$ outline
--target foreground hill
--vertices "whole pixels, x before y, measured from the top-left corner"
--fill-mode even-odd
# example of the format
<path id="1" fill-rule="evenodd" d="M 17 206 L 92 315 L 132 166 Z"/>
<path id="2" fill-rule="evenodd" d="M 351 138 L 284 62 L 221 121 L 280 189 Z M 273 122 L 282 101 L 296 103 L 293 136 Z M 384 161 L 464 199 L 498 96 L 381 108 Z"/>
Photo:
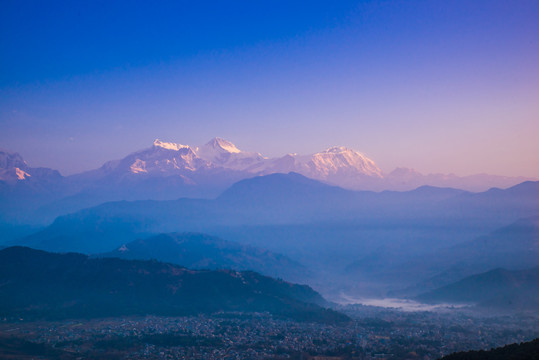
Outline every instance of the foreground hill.
<path id="1" fill-rule="evenodd" d="M 534 360 L 539 359 L 539 339 L 535 339 L 535 340 L 518 344 L 513 344 L 487 351 L 475 351 L 461 352 L 448 355 L 442 358 L 441 360 Z"/>
<path id="2" fill-rule="evenodd" d="M 494 308 L 502 310 L 539 310 L 539 266 L 531 269 L 514 271 L 502 269 L 497 269 L 465 278 L 455 283 L 430 291 L 419 296 L 418 299 L 422 301 L 434 303 L 465 303 L 476 304 L 481 307 L 486 308 Z"/>
<path id="3" fill-rule="evenodd" d="M 258 272 L 268 276 L 284 278 L 290 280 L 304 279 L 308 274 L 304 267 L 285 256 L 261 249 L 243 245 L 200 233 L 174 233 L 170 234 L 163 234 L 145 239 L 140 239 L 123 245 L 114 251 L 102 254 L 103 257 L 116 257 L 124 259 L 154 260 L 176 264 L 192 269 L 221 269 L 250 270 Z"/>
<path id="4" fill-rule="evenodd" d="M 321 307 L 326 302 L 319 294 L 307 286 L 296 285 L 266 277 L 253 272 L 217 271 L 199 271 L 154 261 L 130 261 L 113 258 L 91 259 L 81 254 L 54 254 L 22 247 L 12 247 L 0 251 L 0 317 L 45 318 L 51 319 L 75 317 L 100 317 L 142 314 L 173 315 L 186 315 L 224 311 L 266 312 L 299 320 L 320 321 L 345 321 L 347 316 Z"/>

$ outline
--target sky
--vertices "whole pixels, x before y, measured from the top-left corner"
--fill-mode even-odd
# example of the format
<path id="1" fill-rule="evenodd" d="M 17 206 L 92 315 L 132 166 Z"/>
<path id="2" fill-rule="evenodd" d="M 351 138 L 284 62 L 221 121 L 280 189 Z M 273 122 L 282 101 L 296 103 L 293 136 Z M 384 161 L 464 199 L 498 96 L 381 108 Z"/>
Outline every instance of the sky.
<path id="1" fill-rule="evenodd" d="M 52 167 L 67 175 L 99 167 L 105 162 L 150 146 L 155 139 L 199 146 L 215 136 L 227 139 L 245 151 L 256 151 L 270 157 L 291 153 L 310 154 L 332 146 L 346 146 L 366 154 L 386 173 L 397 167 L 411 167 L 423 173 L 454 173 L 461 176 L 480 173 L 539 178 L 539 1 L 277 1 L 51 1 L 4 0 L 0 2 L 0 147 L 21 154 L 31 166 Z"/>

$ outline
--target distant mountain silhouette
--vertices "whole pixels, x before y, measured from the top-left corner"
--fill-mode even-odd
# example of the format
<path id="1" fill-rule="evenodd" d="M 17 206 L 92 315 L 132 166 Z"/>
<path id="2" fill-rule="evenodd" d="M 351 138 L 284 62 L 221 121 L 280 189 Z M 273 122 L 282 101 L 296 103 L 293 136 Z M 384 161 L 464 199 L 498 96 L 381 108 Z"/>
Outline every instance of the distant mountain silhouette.
<path id="1" fill-rule="evenodd" d="M 22 247 L 11 247 L 0 251 L 0 316 L 11 318 L 46 318 L 53 319 L 75 317 L 95 317 L 118 316 L 138 314 L 183 315 L 224 311 L 269 312 L 275 315 L 310 321 L 346 321 L 346 316 L 319 306 L 326 304 L 324 298 L 306 285 L 296 285 L 266 277 L 253 272 L 191 270 L 175 265 L 153 261 L 122 260 L 114 258 L 92 259 L 80 254 L 54 254 Z"/>
<path id="2" fill-rule="evenodd" d="M 284 223 L 305 222 L 314 218 L 325 219 L 329 216 L 337 219 L 350 213 L 349 206 L 356 206 L 351 201 L 357 193 L 328 185 L 306 178 L 300 174 L 276 174 L 244 180 L 235 185 L 216 200 L 184 199 L 165 201 L 153 201 L 115 202 L 107 203 L 58 218 L 49 226 L 43 230 L 24 239 L 19 244 L 50 251 L 73 251 L 89 253 L 106 252 L 133 240 L 154 234 L 181 231 L 202 232 L 212 226 L 242 224 Z"/>
<path id="3" fill-rule="evenodd" d="M 505 310 L 539 310 L 539 266 L 531 269 L 511 271 L 503 269 L 496 269 L 483 273 L 467 277 L 457 282 L 431 291 L 420 295 L 417 298 L 422 301 L 437 303 L 463 303 L 476 304 L 481 307 L 495 308 Z"/>
<path id="4" fill-rule="evenodd" d="M 290 199 L 291 202 L 297 199 L 302 199 L 307 196 L 312 197 L 321 196 L 344 197 L 355 193 L 335 186 L 328 185 L 316 180 L 311 179 L 297 173 L 291 172 L 287 174 L 274 174 L 246 179 L 236 183 L 222 193 L 217 199 L 219 201 L 228 202 L 245 203 L 246 200 L 254 202 L 272 202 L 277 195 L 279 201 Z"/>
<path id="5" fill-rule="evenodd" d="M 14 185 L 18 183 L 24 183 L 28 184 L 36 189 L 61 180 L 63 178 L 57 170 L 46 168 L 36 168 L 28 166 L 28 165 L 18 153 L 12 153 L 2 149 L 0 149 L 0 186 L 10 184 Z"/>
<path id="6" fill-rule="evenodd" d="M 425 255 L 403 265 L 407 271 L 433 275 L 421 283 L 416 285 L 416 291 L 423 291 L 452 283 L 465 277 L 495 268 L 522 269 L 539 266 L 539 216 L 530 218 L 521 219 L 511 225 L 503 227 L 487 235 Z M 398 272 L 405 271 L 401 268 Z"/>
<path id="7" fill-rule="evenodd" d="M 145 239 L 141 239 L 125 244 L 114 251 L 98 255 L 104 257 L 116 257 L 124 259 L 153 260 L 177 264 L 192 269 L 219 269 L 250 270 L 258 272 L 268 276 L 284 278 L 288 280 L 304 280 L 308 275 L 307 269 L 285 256 L 261 249 L 236 243 L 200 233 L 174 233 L 170 234 L 163 234 Z"/>
<path id="8" fill-rule="evenodd" d="M 365 192 L 356 192 L 325 184 L 296 173 L 291 172 L 287 174 L 274 174 L 256 177 L 240 181 L 225 191 L 215 200 L 214 205 L 217 209 L 225 209 L 234 216 L 223 217 L 228 225 L 232 224 L 291 223 L 308 222 L 314 218 L 327 220 L 345 218 L 349 216 L 351 208 L 357 208 L 355 201 L 368 197 L 375 193 Z"/>
<path id="9" fill-rule="evenodd" d="M 57 218 L 52 224 L 43 230 L 8 244 L 22 245 L 49 251 L 73 251 L 94 254 L 108 252 L 137 239 L 142 239 L 162 233 L 181 232 L 197 232 L 217 235 L 225 239 L 255 246 L 288 256 L 299 261 L 311 270 L 319 271 L 333 285 L 336 276 L 355 284 L 386 281 L 402 288 L 451 270 L 464 250 L 442 253 L 454 245 L 476 238 L 523 217 L 529 217 L 539 213 L 539 204 L 534 197 L 539 188 L 539 182 L 526 183 L 509 189 L 473 194 L 454 189 L 426 187 L 406 192 L 355 192 L 327 185 L 295 173 L 270 175 L 239 181 L 215 200 L 199 199 L 184 199 L 165 201 L 110 202 Z M 502 263 L 487 262 L 481 267 L 482 262 L 472 262 L 473 267 L 440 286 L 472 274 L 498 267 L 513 268 Z M 501 247 L 501 251 L 511 250 L 507 243 Z"/>
<path id="10" fill-rule="evenodd" d="M 492 187 L 508 187 L 529 179 L 522 177 L 509 177 L 481 174 L 463 177 L 453 175 L 435 174 L 423 175 L 412 169 L 399 168 L 389 174 L 384 174 L 371 159 L 355 150 L 340 146 L 335 146 L 310 155 L 289 154 L 276 158 L 267 158 L 258 153 L 242 151 L 230 142 L 218 137 L 201 146 L 192 146 L 155 140 L 150 147 L 131 153 L 121 159 L 106 162 L 100 168 L 64 177 L 56 170 L 29 167 L 18 154 L 0 150 L 0 221 L 17 222 L 42 225 L 48 223 L 58 216 L 110 201 L 161 200 L 173 200 L 181 197 L 198 198 L 213 198 L 236 182 L 250 177 L 270 174 L 295 172 L 328 184 L 340 186 L 346 189 L 380 191 L 386 190 L 407 191 L 424 185 L 464 189 L 470 191 L 484 191 Z"/>
<path id="11" fill-rule="evenodd" d="M 65 178 L 56 170 L 45 168 L 35 168 L 28 165 L 18 153 L 13 153 L 0 149 L 0 226 L 4 223 L 10 224 L 17 223 L 21 220 L 21 214 L 30 214 L 40 206 L 66 196 L 65 188 L 66 184 Z M 26 219 L 28 222 L 33 223 L 31 219 Z"/>
<path id="12" fill-rule="evenodd" d="M 458 176 L 454 174 L 422 174 L 413 169 L 405 168 L 397 168 L 388 174 L 384 175 L 383 181 L 377 184 L 373 184 L 372 190 L 377 190 L 388 189 L 401 191 L 405 191 L 425 185 L 440 187 L 450 187 L 475 192 L 480 192 L 485 191 L 491 188 L 506 188 L 531 179 L 523 177 L 514 177 L 500 176 L 485 174 L 477 174 L 466 176 Z"/>
<path id="13" fill-rule="evenodd" d="M 423 188 L 409 192 L 354 192 L 322 183 L 291 172 L 290 174 L 275 174 L 243 180 L 235 184 L 215 200 L 189 199 L 158 201 L 110 202 L 57 218 L 51 225 L 40 232 L 26 238 L 19 244 L 52 251 L 74 251 L 92 253 L 109 251 L 123 244 L 152 234 L 181 231 L 205 232 L 208 228 L 220 226 L 309 223 L 316 222 L 334 222 L 355 220 L 384 222 L 417 216 L 436 216 L 435 206 L 444 200 L 463 193 L 458 190 L 431 188 Z"/>
<path id="14" fill-rule="evenodd" d="M 539 181 L 526 181 L 506 189 L 492 188 L 486 191 L 478 193 L 464 193 L 457 197 L 447 199 L 444 204 L 447 216 L 460 216 L 465 218 L 473 214 L 477 219 L 488 218 L 501 222 L 507 221 L 505 219 L 511 218 L 515 219 L 538 215 Z"/>

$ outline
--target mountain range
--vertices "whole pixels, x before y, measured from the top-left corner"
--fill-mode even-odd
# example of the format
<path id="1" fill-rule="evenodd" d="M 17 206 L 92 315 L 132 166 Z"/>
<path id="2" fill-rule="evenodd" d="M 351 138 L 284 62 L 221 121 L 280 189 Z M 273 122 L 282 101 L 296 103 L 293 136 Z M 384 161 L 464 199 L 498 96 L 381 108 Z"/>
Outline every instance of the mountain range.
<path id="1" fill-rule="evenodd" d="M 156 260 L 180 265 L 192 269 L 229 269 L 241 271 L 251 270 L 267 276 L 282 278 L 292 281 L 300 281 L 308 277 L 308 272 L 305 267 L 283 255 L 211 236 L 198 233 L 173 233 L 171 234 L 162 234 L 144 239 L 139 239 L 123 245 L 113 251 L 98 255 L 100 257 L 115 257 L 125 259 L 148 260 Z"/>
<path id="2" fill-rule="evenodd" d="M 383 173 L 373 161 L 359 152 L 345 147 L 334 147 L 309 155 L 288 154 L 277 158 L 267 158 L 259 153 L 242 151 L 230 142 L 220 138 L 215 138 L 201 146 L 192 146 L 157 140 L 150 147 L 130 154 L 119 160 L 109 161 L 97 169 L 65 177 L 61 176 L 59 172 L 51 169 L 29 167 L 19 154 L 0 150 L 0 218 L 7 222 L 36 223 L 48 223 L 57 216 L 109 201 L 130 200 L 170 200 L 182 197 L 199 198 L 213 198 L 238 181 L 255 176 L 294 172 L 325 183 L 353 190 L 409 190 L 425 185 L 456 188 L 472 191 L 484 191 L 491 187 L 507 187 L 528 180 L 522 177 L 515 178 L 482 174 L 464 177 L 438 174 L 423 175 L 413 169 L 399 168 L 388 174 Z"/>
<path id="3" fill-rule="evenodd" d="M 307 156 L 291 154 L 278 158 L 267 158 L 258 153 L 242 151 L 230 142 L 216 138 L 201 146 L 192 146 L 156 140 L 151 147 L 133 153 L 122 159 L 108 162 L 98 169 L 66 177 L 53 170 L 31 168 L 18 154 L 0 152 L 0 240 L 2 245 L 21 245 L 49 251 L 80 252 L 97 256 L 109 255 L 137 259 L 153 258 L 195 268 L 253 270 L 290 280 L 307 281 L 328 295 L 348 286 L 363 292 L 367 289 L 385 294 L 394 290 L 410 296 L 446 285 L 470 275 L 500 267 L 514 270 L 537 265 L 537 227 L 534 222 L 539 213 L 539 181 L 526 181 L 505 189 L 493 188 L 478 193 L 462 189 L 473 183 L 486 187 L 502 178 L 478 175 L 472 179 L 459 178 L 461 188 L 441 187 L 425 185 L 406 191 L 385 190 L 378 192 L 356 188 L 402 188 L 414 183 L 458 183 L 453 176 L 424 176 L 408 169 L 398 169 L 385 175 L 373 161 L 356 151 L 341 147 L 335 147 Z M 207 234 L 189 238 L 185 233 Z"/>
<path id="4" fill-rule="evenodd" d="M 110 202 L 59 217 L 48 227 L 25 240 L 34 246 L 53 246 L 44 250 L 94 252 L 105 246 L 111 249 L 126 243 L 124 235 L 166 233 L 180 231 L 203 232 L 208 229 L 219 227 L 242 226 L 338 223 L 349 222 L 372 226 L 381 223 L 387 228 L 391 225 L 403 224 L 416 226 L 437 220 L 462 229 L 469 226 L 495 230 L 501 224 L 508 223 L 537 214 L 539 206 L 536 200 L 539 193 L 539 182 L 526 182 L 505 190 L 469 193 L 458 190 L 427 187 L 407 192 L 387 192 L 351 191 L 319 182 L 294 173 L 262 176 L 240 181 L 232 186 L 215 199 L 194 199 L 130 201 Z M 71 235 L 71 240 L 58 242 L 53 240 L 64 235 Z M 115 242 L 106 244 L 101 240 L 103 235 Z M 81 237 L 86 237 L 88 241 L 76 245 Z"/>
<path id="5" fill-rule="evenodd" d="M 81 254 L 54 254 L 22 247 L 11 247 L 0 251 L 0 316 L 11 318 L 37 319 L 84 318 L 149 314 L 173 316 L 225 311 L 268 312 L 278 316 L 303 320 L 327 322 L 346 321 L 347 316 L 322 307 L 327 304 L 319 294 L 307 286 L 293 284 L 263 276 L 253 272 L 193 270 L 175 265 L 153 261 L 124 260 L 113 258 L 91 259 Z"/>
<path id="6" fill-rule="evenodd" d="M 386 192 L 352 191 L 329 185 L 294 173 L 260 176 L 239 181 L 215 199 L 192 199 L 110 202 L 59 217 L 43 230 L 9 243 L 51 251 L 71 251 L 95 254 L 117 251 L 124 245 L 143 249 L 137 253 L 151 252 L 147 241 L 157 234 L 179 232 L 199 232 L 225 239 L 224 244 L 239 244 L 282 255 L 314 272 L 314 277 L 300 278 L 327 294 L 349 285 L 368 287 L 383 285 L 393 289 L 401 289 L 439 275 L 441 280 L 419 288 L 414 294 L 438 287 L 472 274 L 498 267 L 513 269 L 518 262 L 508 263 L 506 259 L 522 259 L 520 263 L 535 267 L 536 251 L 530 245 L 537 244 L 537 230 L 533 220 L 539 212 L 539 182 L 526 182 L 507 189 L 473 193 L 455 189 L 424 187 L 408 192 Z M 259 266 L 249 260 L 249 251 L 242 249 L 234 267 L 241 270 L 243 261 L 250 266 Z M 494 240 L 481 251 L 481 236 L 490 233 L 501 239 L 499 247 Z M 235 253 L 234 246 L 227 250 L 218 250 L 214 257 L 226 265 L 228 255 Z M 197 252 L 213 253 L 202 240 L 192 254 L 191 264 L 195 264 Z M 182 264 L 179 256 L 174 260 L 167 250 L 156 250 L 161 256 L 170 255 L 166 260 Z M 508 240 L 503 240 L 503 227 L 515 222 L 506 231 Z M 169 244 L 178 249 L 178 242 L 168 239 Z M 286 274 L 264 273 L 290 279 Z M 444 271 L 452 275 L 443 280 Z M 458 250 L 471 245 L 471 250 Z M 266 260 L 272 265 L 272 255 Z"/>
<path id="7" fill-rule="evenodd" d="M 417 297 L 418 300 L 431 303 L 458 303 L 473 304 L 484 308 L 530 310 L 539 310 L 539 266 L 529 269 L 512 271 L 500 268 L 463 278 L 457 282 L 445 286 L 422 294 Z"/>
<path id="8" fill-rule="evenodd" d="M 521 219 L 514 223 L 496 230 L 486 235 L 448 247 L 433 252 L 415 259 L 403 265 L 403 269 L 399 269 L 401 275 L 405 268 L 413 272 L 421 272 L 426 275 L 437 273 L 418 286 L 424 290 L 449 284 L 465 277 L 499 267 L 513 270 L 530 268 L 539 265 L 539 216 Z"/>
<path id="9" fill-rule="evenodd" d="M 333 147 L 321 152 L 305 156 L 299 156 L 295 154 L 289 154 L 279 158 L 267 158 L 258 153 L 241 151 L 231 142 L 218 138 L 214 138 L 204 145 L 197 147 L 175 143 L 163 142 L 157 139 L 150 148 L 135 152 L 120 160 L 107 162 L 99 169 L 78 174 L 73 178 L 95 181 L 106 177 L 119 181 L 133 176 L 160 177 L 176 176 L 181 178 L 186 185 L 203 185 L 208 180 L 201 175 L 227 171 L 231 177 L 249 177 L 274 173 L 296 172 L 315 179 L 335 183 L 342 182 L 341 178 L 356 178 L 355 182 L 360 181 L 357 177 L 367 177 L 382 178 L 382 173 L 373 161 L 356 151 L 343 147 Z"/>
<path id="10" fill-rule="evenodd" d="M 376 279 L 380 282 L 389 282 L 397 285 L 395 289 L 389 292 L 387 296 L 396 297 L 412 297 L 453 283 L 470 276 L 497 268 L 504 268 L 512 270 L 521 270 L 539 266 L 539 217 L 535 216 L 527 218 L 520 219 L 513 223 L 495 230 L 488 234 L 455 244 L 439 247 L 435 249 L 429 248 L 421 254 L 417 253 L 410 256 L 402 256 L 396 259 L 382 256 L 378 260 L 376 255 L 371 255 L 347 266 L 348 275 L 357 279 L 367 277 L 371 279 Z M 384 260 L 392 264 L 381 264 Z M 431 235 L 434 240 L 437 235 Z M 408 287 L 404 285 L 414 283 Z"/>
<path id="11" fill-rule="evenodd" d="M 11 153 L 6 150 L 0 149 L 0 182 L 7 184 L 15 184 L 21 181 L 33 184 L 52 182 L 58 181 L 62 176 L 58 171 L 46 168 L 33 168 L 28 165 L 18 153 Z"/>

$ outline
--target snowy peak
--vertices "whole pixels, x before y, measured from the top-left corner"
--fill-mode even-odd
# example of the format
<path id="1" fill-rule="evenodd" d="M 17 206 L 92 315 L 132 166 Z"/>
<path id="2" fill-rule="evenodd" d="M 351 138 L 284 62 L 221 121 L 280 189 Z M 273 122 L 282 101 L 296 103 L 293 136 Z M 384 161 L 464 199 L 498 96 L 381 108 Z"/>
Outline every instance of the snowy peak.
<path id="1" fill-rule="evenodd" d="M 167 142 L 156 139 L 152 147 L 132 154 L 120 161 L 110 165 L 107 174 L 112 172 L 147 175 L 153 174 L 161 176 L 178 174 L 187 175 L 202 169 L 221 169 L 249 174 L 260 175 L 274 173 L 286 173 L 293 171 L 312 178 L 330 182 L 334 184 L 341 184 L 343 176 L 347 181 L 356 181 L 361 177 L 382 177 L 381 172 L 374 162 L 359 152 L 345 147 L 331 147 L 321 152 L 310 155 L 299 156 L 295 154 L 290 154 L 283 157 L 269 159 L 264 157 L 259 153 L 242 151 L 231 142 L 221 138 L 216 137 L 200 147 L 193 147 L 179 143 Z"/>
<path id="2" fill-rule="evenodd" d="M 215 137 L 206 144 L 205 143 L 205 147 L 210 148 L 229 153 L 240 153 L 241 151 L 232 143 L 228 141 L 218 137 Z"/>
<path id="3" fill-rule="evenodd" d="M 382 178 L 382 172 L 373 161 L 361 153 L 349 148 L 341 146 L 335 146 L 314 154 L 306 155 L 289 154 L 279 158 L 265 158 L 260 153 L 243 151 L 231 142 L 221 138 L 215 137 L 203 145 L 198 147 L 172 142 L 167 142 L 157 139 L 153 142 L 152 147 L 133 153 L 121 160 L 107 163 L 101 168 L 98 176 L 107 176 L 112 175 L 120 179 L 124 177 L 156 177 L 181 176 L 198 183 L 201 178 L 216 171 L 226 177 L 235 178 L 240 178 L 277 173 L 296 172 L 305 176 L 332 184 L 352 188 L 363 187 L 368 183 Z"/>
<path id="4" fill-rule="evenodd" d="M 0 180 L 10 184 L 14 184 L 26 180 L 32 179 L 36 182 L 43 181 L 54 181 L 62 178 L 58 171 L 46 168 L 33 168 L 28 166 L 28 165 L 18 153 L 12 153 L 8 151 L 0 149 Z"/>
<path id="5" fill-rule="evenodd" d="M 29 177 L 31 177 L 31 175 L 17 167 L 15 169 L 15 175 L 18 180 L 24 180 Z"/>
<path id="6" fill-rule="evenodd" d="M 375 162 L 360 152 L 343 146 L 334 146 L 313 154 L 299 155 L 294 153 L 274 158 L 263 157 L 260 153 L 243 151 L 227 140 L 217 137 L 199 147 L 164 141 L 157 139 L 146 148 L 128 155 L 122 159 L 107 162 L 100 168 L 69 177 L 69 181 L 75 185 L 76 191 L 86 186 L 120 186 L 119 184 L 144 187 L 142 183 L 155 184 L 143 191 L 160 191 L 164 193 L 170 189 L 176 195 L 180 185 L 193 186 L 208 186 L 212 189 L 219 189 L 239 180 L 260 175 L 295 172 L 312 179 L 354 190 L 411 190 L 423 185 L 442 187 L 451 187 L 473 191 L 483 191 L 492 187 L 505 188 L 529 180 L 537 180 L 522 177 L 514 178 L 486 175 L 475 175 L 460 177 L 455 175 L 433 174 L 424 175 L 413 169 L 399 168 L 388 174 L 384 175 Z M 62 184 L 63 178 L 57 170 L 29 167 L 19 154 L 0 149 L 0 186 L 21 184 L 38 187 L 50 184 Z"/>
<path id="7" fill-rule="evenodd" d="M 360 175 L 364 175 L 378 177 L 382 177 L 382 172 L 371 159 L 357 151 L 340 146 L 342 147 L 332 147 L 318 153 L 313 154 L 310 160 L 307 164 L 312 170 L 321 172 L 327 176 L 341 172 L 345 172 L 351 175 L 355 174 Z"/>
<path id="8" fill-rule="evenodd" d="M 241 171 L 256 172 L 251 170 L 254 167 L 259 167 L 264 160 L 261 154 L 257 153 L 247 152 L 239 150 L 234 144 L 221 138 L 216 137 L 204 145 L 196 149 L 197 155 L 204 160 L 216 166 L 237 171 Z"/>
<path id="9" fill-rule="evenodd" d="M 373 161 L 357 151 L 343 147 L 332 147 L 321 152 L 309 155 L 288 154 L 280 158 L 272 159 L 267 159 L 249 169 L 252 173 L 263 174 L 282 173 L 295 172 L 310 178 L 323 181 L 331 184 L 350 188 L 354 188 L 358 184 L 364 185 L 368 182 L 376 181 L 382 178 L 382 172 Z"/>
<path id="10" fill-rule="evenodd" d="M 106 162 L 96 173 L 88 172 L 90 176 L 102 177 L 111 175 L 120 178 L 124 176 L 143 175 L 159 176 L 160 177 L 172 175 L 181 175 L 195 171 L 208 165 L 205 161 L 199 158 L 193 149 L 189 146 L 178 143 L 166 142 L 156 139 L 150 147 L 143 150 L 132 153 L 120 160 Z"/>
<path id="11" fill-rule="evenodd" d="M 153 144 L 154 149 L 155 148 L 162 148 L 164 149 L 178 151 L 182 149 L 189 148 L 189 146 L 188 145 L 184 145 L 177 143 L 175 143 L 163 142 L 158 139 L 156 139 Z"/>
<path id="12" fill-rule="evenodd" d="M 0 181 L 3 181 L 7 183 L 13 184 L 19 181 L 26 180 L 32 177 L 31 176 L 28 172 L 27 172 L 17 167 L 13 167 L 5 169 L 0 169 Z"/>
<path id="13" fill-rule="evenodd" d="M 129 172 L 133 174 L 156 174 L 167 175 L 180 174 L 185 171 L 191 172 L 207 166 L 206 162 L 200 159 L 195 152 L 190 146 L 177 143 L 168 143 L 155 140 L 152 148 L 135 153 L 122 160 L 123 167 L 129 167 Z"/>
<path id="14" fill-rule="evenodd" d="M 354 150 L 349 149 L 343 146 L 335 146 L 327 149 L 319 153 L 328 153 L 335 154 L 349 152 L 354 152 Z"/>

